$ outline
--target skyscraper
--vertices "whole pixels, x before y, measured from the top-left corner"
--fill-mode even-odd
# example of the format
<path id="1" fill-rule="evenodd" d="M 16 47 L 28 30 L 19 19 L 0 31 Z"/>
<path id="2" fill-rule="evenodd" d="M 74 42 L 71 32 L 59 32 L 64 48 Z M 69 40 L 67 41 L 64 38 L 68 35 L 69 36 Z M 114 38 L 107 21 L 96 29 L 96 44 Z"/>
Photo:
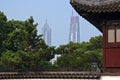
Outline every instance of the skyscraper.
<path id="1" fill-rule="evenodd" d="M 47 22 L 47 19 L 46 22 L 42 28 L 42 32 L 43 38 L 44 39 L 46 44 L 49 46 L 51 46 L 51 29 Z"/>
<path id="2" fill-rule="evenodd" d="M 70 26 L 69 37 L 69 41 L 76 42 L 80 42 L 80 34 L 79 21 L 79 17 L 78 16 L 74 16 L 72 11 L 72 14 L 70 22 Z"/>

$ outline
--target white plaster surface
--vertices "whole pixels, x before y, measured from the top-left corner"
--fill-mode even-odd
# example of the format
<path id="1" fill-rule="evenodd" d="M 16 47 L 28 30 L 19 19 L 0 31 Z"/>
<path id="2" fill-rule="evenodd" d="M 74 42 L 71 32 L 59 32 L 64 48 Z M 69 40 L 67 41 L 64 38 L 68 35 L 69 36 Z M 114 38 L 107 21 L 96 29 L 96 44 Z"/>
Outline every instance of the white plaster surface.
<path id="1" fill-rule="evenodd" d="M 101 79 L 99 80 L 120 80 L 120 76 L 101 76 Z"/>

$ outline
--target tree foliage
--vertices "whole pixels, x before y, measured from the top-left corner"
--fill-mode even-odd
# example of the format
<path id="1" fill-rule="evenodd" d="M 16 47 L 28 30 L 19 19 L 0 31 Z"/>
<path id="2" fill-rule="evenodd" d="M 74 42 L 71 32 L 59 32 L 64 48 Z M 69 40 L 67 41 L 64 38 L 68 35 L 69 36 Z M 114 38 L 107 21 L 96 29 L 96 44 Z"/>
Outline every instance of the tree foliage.
<path id="1" fill-rule="evenodd" d="M 18 69 L 29 70 L 33 69 L 33 70 L 37 69 L 50 68 L 52 67 L 51 63 L 48 61 L 54 57 L 55 49 L 55 47 L 53 46 L 49 47 L 42 38 L 42 35 L 38 35 L 37 32 L 37 23 L 34 23 L 34 20 L 32 16 L 26 20 L 24 21 L 14 20 L 10 20 L 8 21 L 6 16 L 5 16 L 3 12 L 0 12 L 0 67 L 1 65 L 0 70 L 14 70 Z"/>
<path id="2" fill-rule="evenodd" d="M 70 42 L 70 43 L 66 45 L 62 45 L 57 48 L 56 51 L 59 54 L 61 54 L 61 57 L 59 57 L 55 64 L 55 67 L 59 68 L 70 69 L 82 69 L 80 70 L 92 69 L 93 67 L 93 65 L 97 67 L 101 67 L 102 63 L 102 36 L 100 35 L 101 36 L 92 37 L 89 41 L 89 42 L 76 43 Z"/>

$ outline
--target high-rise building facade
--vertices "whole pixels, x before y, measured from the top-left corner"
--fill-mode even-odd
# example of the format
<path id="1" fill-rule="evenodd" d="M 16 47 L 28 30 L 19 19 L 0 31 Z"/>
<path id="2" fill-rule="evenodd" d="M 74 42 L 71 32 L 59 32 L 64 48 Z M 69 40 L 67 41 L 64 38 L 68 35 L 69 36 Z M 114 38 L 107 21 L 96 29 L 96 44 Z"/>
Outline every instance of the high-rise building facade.
<path id="1" fill-rule="evenodd" d="M 47 19 L 46 22 L 42 28 L 42 32 L 41 30 L 43 36 L 43 40 L 44 39 L 46 44 L 49 46 L 51 46 L 51 32 L 52 32 L 50 27 L 47 22 Z"/>
<path id="2" fill-rule="evenodd" d="M 70 26 L 69 37 L 69 41 L 76 42 L 80 42 L 80 34 L 79 21 L 79 17 L 78 16 L 74 16 L 72 11 L 72 15 L 70 21 Z"/>

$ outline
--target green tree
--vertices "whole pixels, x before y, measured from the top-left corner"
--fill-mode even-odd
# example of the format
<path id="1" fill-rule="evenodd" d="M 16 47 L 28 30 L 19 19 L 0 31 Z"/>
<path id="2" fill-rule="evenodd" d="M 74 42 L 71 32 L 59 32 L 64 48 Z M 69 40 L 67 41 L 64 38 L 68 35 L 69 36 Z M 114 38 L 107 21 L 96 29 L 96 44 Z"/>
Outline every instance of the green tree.
<path id="1" fill-rule="evenodd" d="M 51 63 L 50 65 L 49 60 L 53 58 L 55 53 L 55 47 L 53 46 L 49 47 L 49 46 L 44 43 L 46 42 L 42 39 L 42 35 L 38 35 L 37 32 L 37 23 L 34 23 L 34 21 L 33 17 L 31 17 L 24 21 L 16 20 L 11 20 L 7 21 L 7 19 L 4 13 L 0 12 L 0 66 L 5 68 L 6 69 L 11 70 L 18 69 L 22 69 L 26 70 L 33 69 L 45 68 L 49 68 L 51 67 Z"/>
<path id="2" fill-rule="evenodd" d="M 0 11 L 0 54 L 3 50 L 3 48 L 2 41 L 6 39 L 7 32 L 6 34 L 7 30 L 4 30 L 8 27 L 6 26 L 7 22 L 7 18 L 2 11 L 1 13 Z"/>
<path id="3" fill-rule="evenodd" d="M 102 36 L 100 34 L 99 36 L 91 37 L 91 39 L 89 41 L 90 46 L 89 49 L 93 50 L 97 49 L 101 49 L 102 47 Z"/>
<path id="4" fill-rule="evenodd" d="M 62 45 L 56 49 L 57 51 L 57 53 L 61 54 L 61 58 L 60 56 L 57 60 L 57 62 L 55 62 L 54 66 L 58 68 L 62 68 L 67 69 L 67 68 L 72 69 L 80 69 L 84 70 L 88 69 L 92 69 L 93 65 L 92 67 L 93 63 L 97 63 L 95 64 L 100 67 L 100 66 L 102 63 L 102 36 L 95 36 L 97 37 L 92 37 L 89 41 L 89 42 L 76 43 L 70 42 L 69 44 L 63 45 Z"/>
<path id="5" fill-rule="evenodd" d="M 8 50 L 2 53 L 1 61 L 3 65 L 5 68 L 5 70 L 13 70 L 17 68 L 17 67 L 14 66 L 18 66 L 21 61 L 21 58 L 18 56 L 19 55 L 11 51 Z"/>

